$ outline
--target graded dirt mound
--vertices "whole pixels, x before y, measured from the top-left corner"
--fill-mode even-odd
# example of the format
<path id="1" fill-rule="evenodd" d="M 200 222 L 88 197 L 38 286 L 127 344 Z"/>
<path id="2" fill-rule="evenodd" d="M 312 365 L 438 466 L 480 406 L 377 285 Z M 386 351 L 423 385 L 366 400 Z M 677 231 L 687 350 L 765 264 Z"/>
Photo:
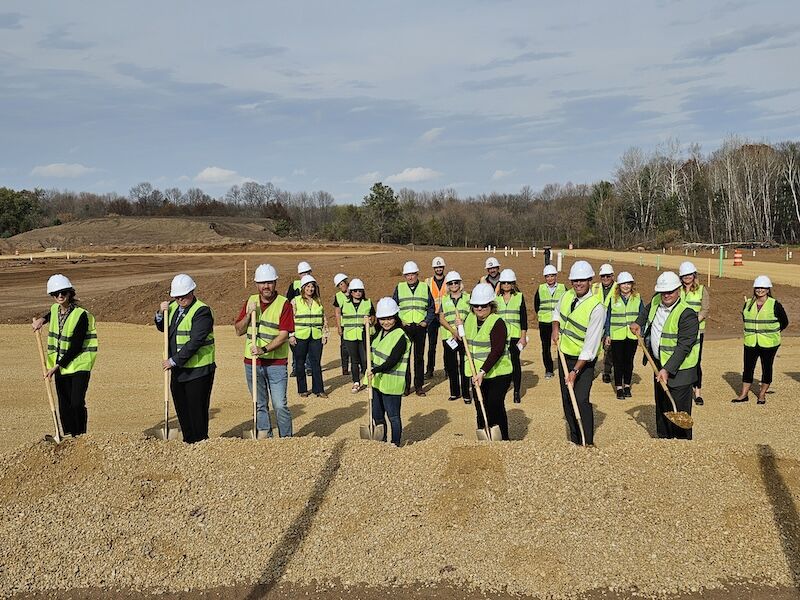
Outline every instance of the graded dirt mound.
<path id="1" fill-rule="evenodd" d="M 192 446 L 120 434 L 85 436 L 58 446 L 44 442 L 26 446 L 4 456 L 0 468 L 0 594 L 82 588 L 172 591 L 276 583 L 320 588 L 358 586 L 449 586 L 495 592 L 557 598 L 603 589 L 649 596 L 692 592 L 733 582 L 789 587 L 800 573 L 797 555 L 800 527 L 794 504 L 800 491 L 800 463 L 796 454 L 760 447 L 661 441 L 622 441 L 604 450 L 526 442 L 486 444 L 431 440 L 400 449 L 374 442 L 308 438 L 258 442 L 218 438 Z"/>

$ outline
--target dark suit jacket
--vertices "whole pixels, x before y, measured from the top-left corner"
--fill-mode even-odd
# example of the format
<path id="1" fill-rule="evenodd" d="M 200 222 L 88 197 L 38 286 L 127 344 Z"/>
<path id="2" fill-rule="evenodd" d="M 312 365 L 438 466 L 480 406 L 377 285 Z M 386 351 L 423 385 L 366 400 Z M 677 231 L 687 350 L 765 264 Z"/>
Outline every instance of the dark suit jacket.
<path id="1" fill-rule="evenodd" d="M 657 354 L 652 356 L 659 369 L 664 368 L 668 373 L 668 387 L 676 388 L 694 384 L 697 380 L 697 374 L 696 367 L 681 370 L 679 367 L 698 341 L 699 323 L 696 312 L 691 308 L 687 306 L 680 315 L 678 322 L 678 337 L 675 350 L 665 365 L 661 365 Z M 649 303 L 643 314 L 638 317 L 637 322 L 643 329 L 643 337 L 648 350 L 652 352 L 650 345 L 650 327 L 647 321 L 650 310 Z"/>
<path id="2" fill-rule="evenodd" d="M 176 336 L 178 311 L 176 310 L 168 327 L 168 333 L 169 355 L 176 365 L 173 369 L 173 377 L 180 382 L 184 382 L 204 376 L 215 370 L 215 364 L 203 367 L 188 369 L 183 367 L 190 357 L 195 354 L 202 345 L 208 335 L 213 332 L 213 316 L 209 306 L 204 306 L 197 310 L 192 319 L 192 326 L 190 332 L 190 340 L 182 347 L 181 351 L 177 353 Z M 155 323 L 158 330 L 163 332 L 163 321 L 156 320 Z M 186 310 L 188 311 L 198 299 L 195 299 Z"/>

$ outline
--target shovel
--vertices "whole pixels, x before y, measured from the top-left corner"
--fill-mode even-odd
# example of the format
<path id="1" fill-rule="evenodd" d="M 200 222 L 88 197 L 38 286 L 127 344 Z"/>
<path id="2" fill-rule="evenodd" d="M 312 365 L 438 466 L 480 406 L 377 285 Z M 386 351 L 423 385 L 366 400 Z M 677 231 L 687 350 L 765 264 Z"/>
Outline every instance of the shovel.
<path id="1" fill-rule="evenodd" d="M 252 428 L 243 429 L 242 436 L 243 439 L 267 439 L 272 430 L 266 431 L 258 431 L 257 426 L 257 359 L 254 355 L 251 360 L 251 377 L 252 399 L 253 415 Z M 256 347 L 257 333 L 257 325 L 256 312 L 251 313 L 251 345 Z"/>
<path id="2" fill-rule="evenodd" d="M 158 438 L 162 440 L 180 440 L 180 432 L 178 428 L 170 429 L 169 424 L 169 394 L 170 388 L 171 370 L 164 370 L 164 425 L 162 429 L 159 433 Z M 166 309 L 163 313 L 164 334 L 163 337 L 164 346 L 163 355 L 165 361 L 169 358 L 169 349 L 168 330 L 169 326 L 168 317 L 168 312 Z"/>
<path id="3" fill-rule="evenodd" d="M 45 439 L 52 440 L 59 444 L 63 438 L 63 430 L 60 422 L 60 418 L 54 400 L 50 379 L 46 378 L 44 380 L 49 404 L 53 420 L 54 428 L 54 436 L 47 435 Z M 46 365 L 46 361 L 43 349 L 40 330 L 36 330 L 37 342 L 37 347 L 39 352 L 43 375 L 45 376 L 48 370 Z"/>
<path id="4" fill-rule="evenodd" d="M 652 357 L 641 336 L 637 335 L 637 339 L 657 379 L 668 398 L 672 406 L 672 411 L 665 412 L 664 415 L 668 420 L 680 428 L 685 429 L 691 429 L 693 426 L 693 418 L 686 411 L 677 411 L 676 405 L 667 385 L 658 378 L 658 370 Z"/>
<path id="5" fill-rule="evenodd" d="M 385 436 L 385 424 L 376 424 L 373 418 L 372 413 L 371 406 L 373 394 L 372 383 L 372 375 L 367 376 L 368 388 L 368 396 L 367 407 L 369 420 L 367 425 L 360 425 L 359 431 L 361 439 L 368 439 L 378 441 L 383 441 Z M 371 356 L 371 346 L 369 317 L 364 317 L 364 332 L 366 343 L 367 371 L 371 372 L 372 365 Z"/>
<path id="6" fill-rule="evenodd" d="M 572 408 L 578 424 L 581 437 L 581 445 L 586 446 L 585 432 L 575 395 L 573 385 L 565 380 L 569 371 L 566 361 L 565 355 L 563 353 L 560 348 L 560 344 L 557 344 L 557 348 L 567 389 L 571 400 Z"/>

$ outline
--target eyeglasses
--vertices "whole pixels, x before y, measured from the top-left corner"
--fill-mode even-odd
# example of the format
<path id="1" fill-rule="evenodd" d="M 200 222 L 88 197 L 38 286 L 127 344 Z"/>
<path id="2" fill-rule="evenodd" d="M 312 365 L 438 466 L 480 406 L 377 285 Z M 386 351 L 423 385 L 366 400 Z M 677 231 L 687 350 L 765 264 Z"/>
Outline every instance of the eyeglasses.
<path id="1" fill-rule="evenodd" d="M 473 304 L 472 306 L 477 309 L 485 309 L 489 307 L 491 305 L 487 304 Z"/>
<path id="2" fill-rule="evenodd" d="M 172 297 L 177 301 L 178 300 L 183 300 L 191 296 L 191 292 L 188 293 L 180 296 L 176 296 Z"/>
<path id="3" fill-rule="evenodd" d="M 604 275 L 599 276 L 602 278 L 612 278 L 613 276 L 614 275 L 606 274 Z"/>
<path id="4" fill-rule="evenodd" d="M 67 297 L 69 294 L 69 290 L 61 290 L 54 292 L 50 293 L 50 296 L 56 298 L 54 297 L 62 296 Z"/>

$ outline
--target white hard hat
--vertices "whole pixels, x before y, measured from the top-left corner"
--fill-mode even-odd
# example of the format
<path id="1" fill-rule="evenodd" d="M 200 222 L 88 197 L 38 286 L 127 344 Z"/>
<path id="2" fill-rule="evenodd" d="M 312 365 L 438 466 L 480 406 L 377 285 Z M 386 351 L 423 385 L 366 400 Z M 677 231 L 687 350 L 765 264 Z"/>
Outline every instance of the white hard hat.
<path id="1" fill-rule="evenodd" d="M 69 289 L 73 289 L 72 285 L 68 278 L 62 274 L 56 274 L 51 276 L 48 280 L 47 285 L 47 293 L 51 294 L 55 292 L 64 290 Z"/>
<path id="2" fill-rule="evenodd" d="M 628 271 L 623 271 L 618 274 L 617 279 L 617 284 L 630 283 L 634 282 L 634 278 L 631 273 L 627 272 Z"/>
<path id="3" fill-rule="evenodd" d="M 397 303 L 392 297 L 384 297 L 379 300 L 376 307 L 376 317 L 380 319 L 387 318 L 397 315 L 399 312 L 399 308 Z"/>
<path id="4" fill-rule="evenodd" d="M 183 296 L 194 290 L 196 288 L 196 284 L 190 276 L 186 274 L 178 274 L 172 279 L 170 294 L 171 297 L 178 297 Z"/>
<path id="5" fill-rule="evenodd" d="M 612 265 L 608 263 L 603 263 L 605 264 L 602 264 L 599 270 L 599 274 L 600 276 L 607 275 L 613 275 L 614 273 L 614 269 Z"/>
<path id="6" fill-rule="evenodd" d="M 485 268 L 487 269 L 495 267 L 499 268 L 500 264 L 496 257 L 490 257 L 486 259 L 485 264 Z"/>
<path id="7" fill-rule="evenodd" d="M 337 286 L 343 281 L 349 278 L 348 277 L 347 275 L 343 273 L 338 273 L 338 274 L 334 276 L 333 281 L 334 281 L 334 285 Z"/>
<path id="8" fill-rule="evenodd" d="M 307 284 L 310 283 L 316 283 L 316 279 L 312 276 L 308 274 L 304 275 L 303 275 L 300 281 L 301 288 Z"/>
<path id="9" fill-rule="evenodd" d="M 255 282 L 260 283 L 275 281 L 279 278 L 276 269 L 272 265 L 268 264 L 260 264 L 256 269 L 254 279 Z"/>
<path id="10" fill-rule="evenodd" d="M 419 269 L 416 263 L 412 261 L 407 261 L 403 267 L 403 275 L 414 273 L 418 273 Z"/>
<path id="11" fill-rule="evenodd" d="M 753 287 L 756 288 L 773 288 L 772 283 L 769 277 L 764 275 L 760 275 L 754 280 Z"/>
<path id="12" fill-rule="evenodd" d="M 693 263 L 689 261 L 685 261 L 680 264 L 679 271 L 679 276 L 681 277 L 692 274 L 696 273 L 697 269 Z"/>
<path id="13" fill-rule="evenodd" d="M 480 305 L 489 303 L 495 301 L 496 296 L 494 288 L 490 284 L 484 283 L 478 283 L 473 290 L 469 301 L 471 305 Z"/>
<path id="14" fill-rule="evenodd" d="M 461 281 L 462 279 L 461 275 L 458 272 L 454 271 L 449 271 L 445 276 L 444 280 L 445 284 L 449 283 L 452 281 Z"/>
<path id="15" fill-rule="evenodd" d="M 513 270 L 509 269 L 503 269 L 499 277 L 499 282 L 505 282 L 509 283 L 512 282 L 516 282 L 516 276 Z"/>
<path id="16" fill-rule="evenodd" d="M 363 291 L 365 289 L 362 280 L 358 278 L 354 278 L 350 283 L 349 288 L 350 291 L 357 290 L 361 290 Z"/>
<path id="17" fill-rule="evenodd" d="M 553 265 L 548 264 L 544 267 L 543 271 L 543 275 L 545 276 L 550 275 L 555 275 L 559 274 L 557 268 Z"/>
<path id="18" fill-rule="evenodd" d="M 656 282 L 654 290 L 656 292 L 671 292 L 682 286 L 678 275 L 670 270 L 659 275 Z"/>
<path id="19" fill-rule="evenodd" d="M 438 256 L 432 260 L 432 267 L 446 267 L 445 262 L 443 258 Z"/>
<path id="20" fill-rule="evenodd" d="M 299 274 L 312 271 L 312 269 L 309 263 L 304 261 L 302 261 L 298 263 L 297 268 L 297 273 Z"/>
<path id="21" fill-rule="evenodd" d="M 569 280 L 575 280 L 590 279 L 594 277 L 595 273 L 591 265 L 587 261 L 579 260 L 572 265 L 569 275 Z"/>

